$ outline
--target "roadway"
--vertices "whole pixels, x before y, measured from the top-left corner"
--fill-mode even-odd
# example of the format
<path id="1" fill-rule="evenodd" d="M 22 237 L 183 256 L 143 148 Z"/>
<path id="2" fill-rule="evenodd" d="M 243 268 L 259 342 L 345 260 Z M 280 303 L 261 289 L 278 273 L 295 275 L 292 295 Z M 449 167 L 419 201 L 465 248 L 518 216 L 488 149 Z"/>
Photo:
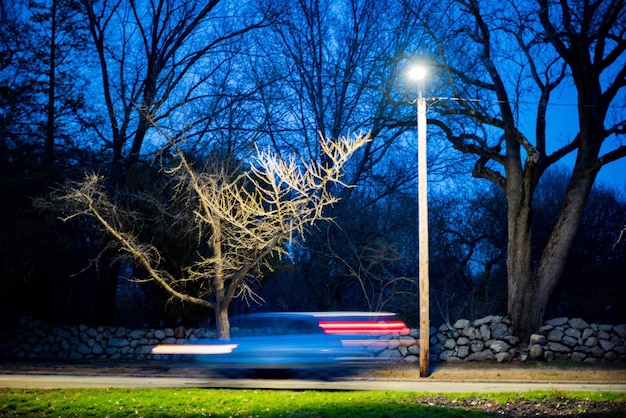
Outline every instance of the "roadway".
<path id="1" fill-rule="evenodd" d="M 517 368 L 513 366 L 502 366 L 466 368 L 443 368 L 436 370 L 427 378 L 419 378 L 416 373 L 404 370 L 356 374 L 328 381 L 304 378 L 225 378 L 206 369 L 200 369 L 186 365 L 175 365 L 166 367 L 150 364 L 130 367 L 113 365 L 98 366 L 84 365 L 80 366 L 52 365 L 0 364 L 0 388 L 105 388 L 109 387 L 128 388 L 224 388 L 290 390 L 330 390 L 367 391 L 371 390 L 442 393 L 449 392 L 522 392 L 540 390 L 557 391 L 626 392 L 626 373 L 625 369 L 605 370 L 596 368 L 570 369 L 543 368 L 539 370 L 531 368 Z"/>
<path id="2" fill-rule="evenodd" d="M 348 379 L 333 381 L 286 379 L 230 379 L 189 377 L 147 376 L 99 376 L 65 375 L 13 374 L 2 374 L 0 378 L 0 387 L 9 388 L 37 388 L 41 389 L 72 388 L 180 388 L 188 387 L 201 388 L 267 389 L 272 390 L 327 390 L 360 391 L 378 390 L 386 391 L 445 393 L 450 392 L 521 392 L 542 390 L 555 391 L 626 392 L 626 383 L 606 383 L 536 382 L 436 381 L 427 379 L 413 380 L 400 380 Z"/>

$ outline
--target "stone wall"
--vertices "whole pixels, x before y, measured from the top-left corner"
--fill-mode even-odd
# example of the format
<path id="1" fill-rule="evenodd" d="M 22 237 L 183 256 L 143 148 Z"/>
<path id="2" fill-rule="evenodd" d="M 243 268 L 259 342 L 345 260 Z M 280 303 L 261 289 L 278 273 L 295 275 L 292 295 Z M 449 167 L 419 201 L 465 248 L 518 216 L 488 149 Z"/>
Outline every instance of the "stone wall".
<path id="1" fill-rule="evenodd" d="M 611 361 L 626 361 L 626 325 L 608 325 L 588 324 L 580 319 L 557 318 L 548 321 L 533 335 L 528 343 L 521 343 L 517 337 L 511 335 L 510 322 L 507 318 L 499 316 L 488 316 L 474 321 L 463 319 L 431 329 L 430 347 L 431 361 L 492 361 L 505 362 L 517 359 L 524 361 L 530 359 L 536 360 Z M 142 330 L 110 327 L 66 326 L 51 326 L 24 317 L 17 328 L 19 331 L 11 333 L 4 332 L 0 339 L 0 358 L 12 360 L 38 359 L 43 360 L 159 360 L 163 359 L 186 360 L 187 356 L 151 355 L 151 349 L 158 344 L 175 344 L 215 338 L 214 330 L 202 328 L 185 329 L 180 328 L 150 329 Z M 410 335 L 389 339 L 371 340 L 367 345 L 379 358 L 419 362 L 419 330 L 413 328 Z"/>
<path id="2" fill-rule="evenodd" d="M 160 359 L 161 356 L 151 355 L 152 348 L 159 344 L 173 344 L 204 339 L 213 339 L 217 335 L 214 331 L 198 328 L 186 330 L 181 327 L 174 329 L 170 328 L 160 329 L 129 329 L 122 327 L 110 327 L 100 326 L 95 328 L 84 325 L 62 326 L 47 325 L 29 318 L 21 318 L 18 331 L 10 335 L 3 335 L 0 339 L 0 358 L 22 360 L 30 359 L 51 360 L 133 360 Z M 184 359 L 182 357 L 169 356 L 174 359 Z"/>
<path id="3" fill-rule="evenodd" d="M 556 318 L 545 322 L 528 342 L 520 342 L 518 338 L 512 335 L 508 318 L 497 316 L 489 316 L 473 321 L 463 319 L 456 321 L 454 325 L 442 325 L 430 336 L 432 361 L 480 361 L 493 360 L 504 363 L 513 359 L 528 360 L 568 360 L 592 362 L 599 361 L 626 361 L 626 324 L 613 326 L 609 325 L 590 324 L 579 318 Z"/>
<path id="4" fill-rule="evenodd" d="M 592 361 L 604 360 L 609 361 L 626 361 L 626 324 L 614 326 L 610 325 L 589 324 L 581 319 L 556 318 L 548 321 L 539 329 L 538 333 L 532 336 L 529 343 L 528 355 L 534 359 L 544 359 L 548 361 L 557 360 Z"/>
<path id="5" fill-rule="evenodd" d="M 473 321 L 462 319 L 457 321 L 452 325 L 442 324 L 431 338 L 431 351 L 434 361 L 482 361 L 495 360 L 499 362 L 508 362 L 519 355 L 519 338 L 511 334 L 510 321 L 506 318 L 499 316 L 489 316 Z"/>

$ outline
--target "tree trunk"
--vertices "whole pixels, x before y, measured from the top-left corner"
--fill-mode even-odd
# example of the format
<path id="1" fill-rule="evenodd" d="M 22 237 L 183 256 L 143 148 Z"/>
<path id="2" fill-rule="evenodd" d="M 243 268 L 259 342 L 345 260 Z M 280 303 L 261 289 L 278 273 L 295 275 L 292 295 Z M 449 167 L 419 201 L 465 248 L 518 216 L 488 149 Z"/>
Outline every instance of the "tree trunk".
<path id="1" fill-rule="evenodd" d="M 517 233 L 509 236 L 509 257 L 507 261 L 508 279 L 508 314 L 511 319 L 515 334 L 523 341 L 527 341 L 529 336 L 536 331 L 543 321 L 545 310 L 556 285 L 560 279 L 566 263 L 568 254 L 580 224 L 585 205 L 597 174 L 592 162 L 596 160 L 581 152 L 578 159 L 563 202 L 561 210 L 535 269 L 531 270 L 531 246 L 530 233 L 524 239 L 524 232 L 530 228 L 531 222 L 520 217 L 516 218 L 509 211 L 509 234 L 512 228 Z M 520 209 L 521 213 L 529 212 L 531 209 Z"/>
<path id="2" fill-rule="evenodd" d="M 95 299 L 95 323 L 99 325 L 114 325 L 115 309 L 115 299 L 120 268 L 120 263 L 117 261 L 113 261 L 111 257 L 115 257 L 115 254 L 107 253 L 100 260 L 97 276 L 97 285 Z"/>
<path id="3" fill-rule="evenodd" d="M 55 129 L 55 109 L 56 87 L 56 64 L 57 20 L 57 14 L 56 10 L 57 2 L 53 0 L 50 11 L 51 17 L 50 42 L 48 77 L 49 84 L 48 89 L 47 118 L 45 132 L 45 154 L 44 152 L 45 162 L 50 169 L 54 161 Z"/>
<path id="4" fill-rule="evenodd" d="M 224 305 L 219 303 L 216 306 L 215 314 L 216 322 L 216 326 L 217 336 L 219 340 L 230 340 L 230 327 L 228 311 L 228 304 Z"/>
<path id="5" fill-rule="evenodd" d="M 531 207 L 527 199 L 522 199 L 522 191 L 521 170 L 516 170 L 517 176 L 508 175 L 507 187 L 508 217 L 507 271 L 508 283 L 508 300 L 507 312 L 512 321 L 516 334 L 529 326 L 525 322 L 532 321 L 530 317 L 536 314 L 531 311 L 537 306 L 532 303 L 532 299 L 536 297 L 537 279 L 531 272 L 531 262 L 532 258 L 531 247 L 532 230 Z"/>

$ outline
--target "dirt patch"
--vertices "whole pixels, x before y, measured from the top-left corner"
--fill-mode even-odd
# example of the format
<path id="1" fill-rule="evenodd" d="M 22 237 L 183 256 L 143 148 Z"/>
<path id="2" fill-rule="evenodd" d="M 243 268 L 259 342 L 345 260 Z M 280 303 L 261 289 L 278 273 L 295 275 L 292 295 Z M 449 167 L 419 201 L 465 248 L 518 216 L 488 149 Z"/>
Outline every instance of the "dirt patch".
<path id="1" fill-rule="evenodd" d="M 451 399 L 444 396 L 422 396 L 415 398 L 415 403 L 432 407 L 449 408 L 484 412 L 491 417 L 558 417 L 622 417 L 626 416 L 626 402 L 620 401 L 596 401 L 588 399 L 572 399 L 561 396 L 547 400 L 530 400 L 520 399 L 503 403 L 499 403 L 489 398 L 482 397 L 458 398 Z"/>

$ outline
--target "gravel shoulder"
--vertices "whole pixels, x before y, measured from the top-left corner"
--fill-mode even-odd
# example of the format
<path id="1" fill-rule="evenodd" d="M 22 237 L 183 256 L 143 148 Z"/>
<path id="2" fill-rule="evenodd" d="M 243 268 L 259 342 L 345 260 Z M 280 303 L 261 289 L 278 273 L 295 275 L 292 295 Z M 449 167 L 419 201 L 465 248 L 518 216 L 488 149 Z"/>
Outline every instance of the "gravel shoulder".
<path id="1" fill-rule="evenodd" d="M 551 363 L 540 362 L 520 363 L 463 362 L 463 363 L 442 364 L 438 363 L 431 364 L 431 370 L 430 379 L 455 381 L 502 381 L 545 382 L 564 382 L 597 383 L 605 382 L 618 383 L 626 382 L 626 363 L 583 363 L 573 362 Z M 408 367 L 404 365 L 399 367 L 374 370 L 369 372 L 379 377 L 414 379 L 420 378 L 418 366 Z"/>

